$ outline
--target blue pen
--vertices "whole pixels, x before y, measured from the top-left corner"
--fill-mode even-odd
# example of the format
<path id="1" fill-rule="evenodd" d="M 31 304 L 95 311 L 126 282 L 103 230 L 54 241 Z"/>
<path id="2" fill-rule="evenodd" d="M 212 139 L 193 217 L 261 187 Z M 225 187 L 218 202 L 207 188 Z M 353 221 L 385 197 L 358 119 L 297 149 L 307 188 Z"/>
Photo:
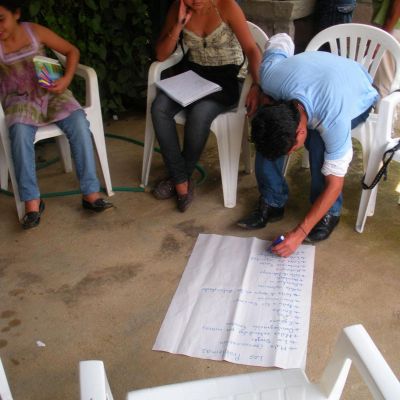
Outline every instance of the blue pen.
<path id="1" fill-rule="evenodd" d="M 271 251 L 273 247 L 277 245 L 285 240 L 285 237 L 283 235 L 279 235 L 281 236 L 277 237 L 269 247 L 268 250 Z"/>

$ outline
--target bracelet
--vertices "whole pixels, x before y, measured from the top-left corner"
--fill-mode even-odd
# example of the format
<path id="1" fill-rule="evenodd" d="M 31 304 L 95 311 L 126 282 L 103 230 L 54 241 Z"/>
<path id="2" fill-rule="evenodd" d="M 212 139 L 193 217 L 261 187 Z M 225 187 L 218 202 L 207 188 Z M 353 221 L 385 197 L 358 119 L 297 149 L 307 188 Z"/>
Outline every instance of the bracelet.
<path id="1" fill-rule="evenodd" d="M 257 86 L 260 91 L 262 91 L 261 85 L 260 84 L 256 82 L 252 82 L 251 87 L 256 86 Z"/>
<path id="2" fill-rule="evenodd" d="M 300 223 L 297 227 L 301 229 L 299 230 L 303 230 L 302 231 L 306 237 L 307 235 L 307 234 L 301 225 Z"/>

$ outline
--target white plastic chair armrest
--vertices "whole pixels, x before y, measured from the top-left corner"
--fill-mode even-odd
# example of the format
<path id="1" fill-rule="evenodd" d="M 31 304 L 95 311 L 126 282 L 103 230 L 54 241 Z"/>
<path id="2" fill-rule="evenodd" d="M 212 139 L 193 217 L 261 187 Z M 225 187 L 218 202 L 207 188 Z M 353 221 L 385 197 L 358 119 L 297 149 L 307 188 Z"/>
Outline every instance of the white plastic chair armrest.
<path id="1" fill-rule="evenodd" d="M 400 399 L 400 383 L 394 374 L 378 349 L 362 325 L 353 325 L 344 329 L 337 343 L 332 357 L 325 369 L 322 376 L 320 384 L 321 389 L 328 395 L 329 400 L 335 400 L 340 398 L 352 361 L 372 393 L 374 399 L 380 399 L 391 400 Z"/>
<path id="2" fill-rule="evenodd" d="M 113 397 L 111 393 L 106 374 L 103 361 L 95 360 L 89 360 L 85 361 L 81 361 L 79 365 L 80 393 L 80 400 L 113 400 Z"/>
<path id="3" fill-rule="evenodd" d="M 391 122 L 393 121 L 392 118 L 393 118 L 396 106 L 400 103 L 400 92 L 394 92 L 390 94 L 381 99 L 380 103 L 379 104 L 379 114 L 381 113 L 386 116 L 385 117 L 385 118 L 389 117 Z"/>
<path id="4" fill-rule="evenodd" d="M 160 80 L 161 73 L 165 70 L 175 65 L 183 58 L 183 54 L 181 50 L 177 49 L 176 51 L 169 56 L 166 60 L 162 61 L 156 61 L 151 64 L 148 75 L 148 85 Z"/>
<path id="5" fill-rule="evenodd" d="M 91 67 L 79 63 L 74 74 L 81 77 L 85 80 L 85 107 L 89 108 L 95 105 L 101 108 L 100 104 L 99 91 L 97 75 L 96 71 Z M 52 50 L 62 65 L 65 65 L 66 57 L 60 53 L 54 50 Z"/>
<path id="6" fill-rule="evenodd" d="M 13 400 L 6 376 L 2 363 L 1 358 L 0 361 L 0 399 L 5 400 Z"/>

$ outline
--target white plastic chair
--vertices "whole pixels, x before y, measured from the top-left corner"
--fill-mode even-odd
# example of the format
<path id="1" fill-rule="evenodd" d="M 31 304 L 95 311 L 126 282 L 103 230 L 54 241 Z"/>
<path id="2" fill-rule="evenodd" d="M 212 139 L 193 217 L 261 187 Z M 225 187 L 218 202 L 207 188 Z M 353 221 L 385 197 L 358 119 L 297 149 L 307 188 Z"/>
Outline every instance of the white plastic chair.
<path id="1" fill-rule="evenodd" d="M 235 207 L 236 203 L 238 172 L 241 146 L 243 141 L 243 150 L 246 172 L 250 172 L 250 154 L 248 146 L 245 100 L 252 81 L 251 75 L 249 73 L 243 85 L 238 107 L 231 111 L 222 114 L 216 117 L 212 123 L 210 130 L 216 135 L 219 155 L 224 201 L 224 206 L 230 208 Z M 145 138 L 143 158 L 141 183 L 143 187 L 147 186 L 149 177 L 155 139 L 154 129 L 151 117 L 151 105 L 156 95 L 156 89 L 155 82 L 159 81 L 163 71 L 178 63 L 182 57 L 182 51 L 179 49 L 166 60 L 162 62 L 153 62 L 149 70 L 148 79 L 147 104 Z M 258 47 L 263 51 L 268 38 L 266 34 L 255 24 L 248 22 L 249 29 Z M 178 114 L 174 120 L 179 124 L 184 124 L 185 120 L 184 110 Z"/>
<path id="2" fill-rule="evenodd" d="M 1 358 L 0 359 L 0 400 L 13 400 L 13 399 L 8 382 L 6 376 L 2 363 Z"/>
<path id="3" fill-rule="evenodd" d="M 362 325 L 354 325 L 344 329 L 337 343 L 330 360 L 323 373 L 319 383 L 311 383 L 302 369 L 273 370 L 186 382 L 133 391 L 127 394 L 126 400 L 243 400 L 336 400 L 340 399 L 352 362 L 353 362 L 369 389 L 374 399 L 396 400 L 400 399 L 400 383 Z M 80 366 L 80 377 L 81 393 L 91 394 L 92 397 L 81 397 L 81 400 L 99 400 L 112 399 L 105 386 L 107 379 L 102 361 L 81 361 Z M 103 389 L 97 398 L 94 391 L 90 392 L 89 388 L 97 385 Z"/>
<path id="4" fill-rule="evenodd" d="M 113 396 L 111 392 L 105 371 L 104 362 L 97 360 L 90 360 L 86 361 L 81 361 L 79 365 L 80 393 L 80 400 L 113 400 Z"/>
<path id="5" fill-rule="evenodd" d="M 84 107 L 90 127 L 99 159 L 108 196 L 112 196 L 113 194 L 106 150 L 104 131 L 102 118 L 97 75 L 93 68 L 79 64 L 75 74 L 85 79 L 86 87 L 86 102 Z M 3 109 L 0 103 L 0 137 L 2 146 L 0 146 L 0 181 L 2 189 L 8 190 L 8 173 L 10 174 L 19 220 L 24 216 L 24 204 L 20 199 L 12 159 L 8 129 L 5 123 L 5 119 Z M 72 164 L 69 143 L 62 131 L 54 124 L 49 124 L 38 129 L 35 138 L 35 143 L 41 140 L 53 137 L 56 137 L 62 160 L 65 172 L 72 172 Z M 63 56 L 57 53 L 57 57 L 62 61 L 65 60 Z"/>
<path id="6" fill-rule="evenodd" d="M 393 57 L 396 67 L 396 73 L 390 89 L 394 90 L 400 87 L 400 45 L 394 37 L 381 29 L 368 25 L 351 23 L 332 26 L 318 33 L 307 46 L 306 51 L 315 51 L 322 47 L 325 43 L 329 43 L 332 53 L 354 60 L 363 65 L 373 78 L 375 75 L 385 51 L 389 52 Z M 400 102 L 399 93 L 392 93 L 381 100 L 378 113 L 371 112 L 367 121 L 352 130 L 352 137 L 361 142 L 363 158 L 363 167 L 366 174 L 366 183 L 370 184 L 378 171 L 383 154 L 386 149 L 393 147 L 396 141 L 391 138 L 392 126 L 396 104 Z M 377 186 L 372 190 L 362 190 L 355 230 L 362 234 L 367 216 L 372 216 L 375 208 Z M 303 157 L 303 166 L 308 168 L 308 153 L 305 149 Z M 399 160 L 400 156 L 396 155 L 394 159 Z"/>

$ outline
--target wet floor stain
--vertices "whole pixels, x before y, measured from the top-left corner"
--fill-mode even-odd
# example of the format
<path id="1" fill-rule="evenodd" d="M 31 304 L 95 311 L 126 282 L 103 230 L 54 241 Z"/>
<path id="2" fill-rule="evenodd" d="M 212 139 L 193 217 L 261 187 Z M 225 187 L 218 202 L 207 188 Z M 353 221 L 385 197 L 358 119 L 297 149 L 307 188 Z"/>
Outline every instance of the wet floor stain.
<path id="1" fill-rule="evenodd" d="M 143 265 L 139 263 L 135 263 L 135 264 L 121 265 L 106 268 L 88 273 L 84 278 L 74 285 L 72 286 L 65 284 L 55 291 L 52 292 L 60 295 L 63 302 L 68 305 L 76 302 L 83 296 L 88 296 L 97 294 L 101 290 L 107 287 L 107 290 L 112 290 L 111 285 L 119 283 L 124 283 L 136 277 L 143 268 Z"/>
<path id="2" fill-rule="evenodd" d="M 3 311 L 0 315 L 0 318 L 3 319 L 7 319 L 13 317 L 15 314 L 16 316 L 16 311 L 10 310 L 5 310 L 7 311 Z"/>
<path id="3" fill-rule="evenodd" d="M 3 328 L 2 327 L 1 332 L 6 332 L 10 331 L 11 328 L 8 326 Z"/>
<path id="4" fill-rule="evenodd" d="M 25 293 L 25 289 L 20 288 L 17 288 L 12 290 L 9 292 L 10 297 L 11 296 L 18 296 Z"/>
<path id="5" fill-rule="evenodd" d="M 4 277 L 5 275 L 5 273 L 9 265 L 10 266 L 12 264 L 13 260 L 9 258 L 0 258 L 0 277 Z"/>
<path id="6" fill-rule="evenodd" d="M 17 366 L 21 364 L 20 363 L 18 360 L 12 358 L 10 359 L 13 364 Z"/>
<path id="7" fill-rule="evenodd" d="M 160 249 L 160 253 L 163 254 L 172 254 L 180 251 L 181 245 L 175 237 L 171 234 L 167 234 L 164 238 Z"/>
<path id="8" fill-rule="evenodd" d="M 202 225 L 195 225 L 196 220 L 194 219 L 189 219 L 191 220 L 184 221 L 176 225 L 175 226 L 175 227 L 186 235 L 190 237 L 197 238 L 197 236 L 201 233 L 202 233 L 207 229 Z"/>
<path id="9" fill-rule="evenodd" d="M 21 325 L 21 320 L 17 319 L 12 319 L 14 320 L 9 321 L 8 325 L 10 326 L 8 327 L 12 327 L 10 328 L 15 327 Z"/>
<path id="10" fill-rule="evenodd" d="M 8 342 L 7 340 L 0 339 L 0 348 L 3 348 L 7 346 Z"/>
<path id="11" fill-rule="evenodd" d="M 42 278 L 40 275 L 30 272 L 19 272 L 17 276 L 18 276 L 19 282 L 18 286 L 20 286 L 23 288 L 28 287 L 35 284 L 40 283 L 44 280 Z"/>

